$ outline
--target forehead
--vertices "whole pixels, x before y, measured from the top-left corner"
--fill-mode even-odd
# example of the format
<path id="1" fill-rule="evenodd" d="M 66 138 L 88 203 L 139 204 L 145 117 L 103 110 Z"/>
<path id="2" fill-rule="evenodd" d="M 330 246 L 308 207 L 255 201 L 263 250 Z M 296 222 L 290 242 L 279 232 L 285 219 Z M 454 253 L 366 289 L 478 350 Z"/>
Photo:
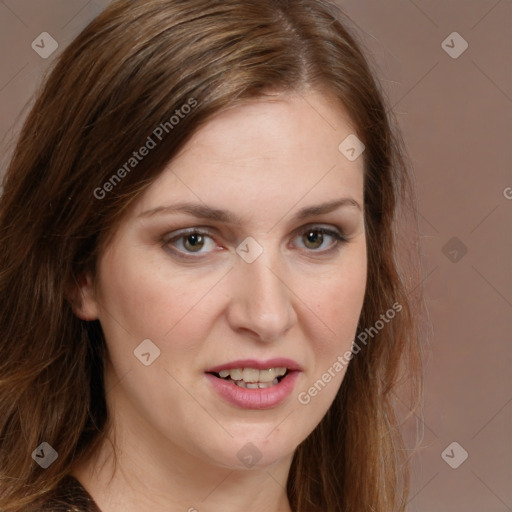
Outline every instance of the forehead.
<path id="1" fill-rule="evenodd" d="M 196 132 L 182 150 L 169 164 L 153 184 L 145 191 L 136 209 L 136 213 L 160 204 L 167 204 L 180 200 L 192 200 L 224 208 L 228 206 L 245 208 L 254 213 L 273 204 L 291 207 L 294 203 L 304 207 L 305 201 L 327 200 L 349 195 L 363 204 L 363 157 L 350 162 L 339 149 L 340 143 L 356 131 L 343 108 L 318 92 L 305 95 L 277 95 L 269 99 L 259 99 L 218 114 Z"/>
<path id="2" fill-rule="evenodd" d="M 217 162 L 224 164 L 226 160 L 255 161 L 277 161 L 278 157 L 298 160 L 299 156 L 307 156 L 309 161 L 320 157 L 325 152 L 337 156 L 339 140 L 356 131 L 343 107 L 330 98 L 319 93 L 310 93 L 304 95 L 280 94 L 267 98 L 259 98 L 216 115 L 194 135 L 192 139 L 177 156 L 176 161 L 184 157 L 186 153 L 193 153 L 200 159 L 207 159 L 213 167 Z"/>

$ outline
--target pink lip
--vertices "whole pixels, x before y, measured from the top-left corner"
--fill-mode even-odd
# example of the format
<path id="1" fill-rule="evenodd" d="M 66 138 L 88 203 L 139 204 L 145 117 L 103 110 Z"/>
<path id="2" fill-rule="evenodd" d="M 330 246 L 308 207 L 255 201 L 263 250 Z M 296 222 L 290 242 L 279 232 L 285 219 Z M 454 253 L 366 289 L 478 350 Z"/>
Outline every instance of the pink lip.
<path id="1" fill-rule="evenodd" d="M 295 370 L 290 372 L 276 385 L 268 388 L 260 389 L 252 389 L 242 388 L 234 384 L 215 376 L 210 373 L 206 373 L 205 376 L 219 395 L 231 404 L 244 409 L 267 409 L 275 407 L 282 403 L 291 395 L 300 372 Z M 224 367 L 220 369 L 239 368 L 244 366 L 231 366 L 228 368 Z M 259 368 L 262 369 L 275 367 L 273 362 L 272 365 Z M 254 368 L 254 362 L 245 366 Z M 278 366 L 287 366 L 279 364 Z"/>
<path id="2" fill-rule="evenodd" d="M 253 368 L 263 370 L 271 368 L 284 367 L 291 371 L 302 371 L 302 369 L 296 361 L 286 358 L 275 358 L 263 361 L 260 361 L 253 359 L 238 360 L 212 367 L 206 370 L 207 373 L 218 373 L 222 370 L 226 370 L 240 368 Z"/>

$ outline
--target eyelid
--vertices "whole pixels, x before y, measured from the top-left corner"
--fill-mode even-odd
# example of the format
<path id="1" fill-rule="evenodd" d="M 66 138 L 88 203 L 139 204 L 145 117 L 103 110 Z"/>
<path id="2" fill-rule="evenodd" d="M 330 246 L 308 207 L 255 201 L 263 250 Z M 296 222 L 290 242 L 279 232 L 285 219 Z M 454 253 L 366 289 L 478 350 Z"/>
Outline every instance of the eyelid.
<path id="1" fill-rule="evenodd" d="M 309 223 L 298 228 L 293 232 L 293 236 L 296 236 L 305 232 L 309 230 L 317 230 L 330 235 L 334 236 L 339 237 L 345 241 L 347 241 L 343 231 L 338 227 L 331 225 L 326 225 L 319 223 Z"/>
<path id="2" fill-rule="evenodd" d="M 338 227 L 331 225 L 327 226 L 320 224 L 311 223 L 300 227 L 293 232 L 293 239 L 302 234 L 304 234 L 311 230 L 312 231 L 318 231 L 334 238 L 336 242 L 326 249 L 318 250 L 303 248 L 302 251 L 317 257 L 327 256 L 340 249 L 341 249 L 341 245 L 347 243 L 348 239 L 342 230 Z"/>
<path id="3" fill-rule="evenodd" d="M 213 238 L 216 236 L 215 231 L 219 231 L 210 227 L 194 226 L 193 227 L 180 229 L 181 230 L 174 231 L 163 237 L 163 240 L 167 242 L 181 237 L 191 233 L 195 233 L 203 235 L 207 235 Z M 347 241 L 344 232 L 341 228 L 331 225 L 325 225 L 321 223 L 309 223 L 296 228 L 291 234 L 293 237 L 303 233 L 309 229 L 315 229 L 323 231 L 330 234 L 337 235 Z M 167 236 L 172 234 L 172 237 Z"/>
<path id="4" fill-rule="evenodd" d="M 160 243 L 165 250 L 172 252 L 172 254 L 183 261 L 197 261 L 206 257 L 211 253 L 216 251 L 217 248 L 206 253 L 200 253 L 196 256 L 192 255 L 195 253 L 185 252 L 173 246 L 171 242 L 179 240 L 190 234 L 198 234 L 202 236 L 207 236 L 212 239 L 217 246 L 219 245 L 216 240 L 216 236 L 207 228 L 194 226 L 189 228 L 180 229 L 163 236 Z"/>
<path id="5" fill-rule="evenodd" d="M 306 248 L 302 250 L 312 254 L 323 255 L 328 254 L 339 248 L 340 244 L 348 242 L 347 238 L 344 234 L 343 230 L 336 226 L 330 225 L 325 225 L 317 223 L 309 223 L 299 227 L 292 232 L 291 239 L 293 240 L 298 236 L 310 230 L 319 231 L 335 238 L 336 242 L 330 248 L 321 250 L 308 249 Z M 190 234 L 198 234 L 202 236 L 207 236 L 213 240 L 219 246 L 215 235 L 210 228 L 198 226 L 188 228 L 184 228 L 173 232 L 163 237 L 162 242 L 162 246 L 169 246 L 171 242 L 178 240 Z M 213 251 L 205 253 L 198 253 L 198 256 L 193 256 L 194 253 L 187 253 L 173 247 L 169 249 L 181 258 L 191 260 L 197 260 L 205 257 Z"/>
<path id="6" fill-rule="evenodd" d="M 212 239 L 214 235 L 210 229 L 211 228 L 199 227 L 194 226 L 194 227 L 180 229 L 167 234 L 163 238 L 164 241 L 168 242 L 175 239 L 178 239 L 189 234 L 195 233 L 203 235 L 207 235 L 212 237 Z"/>

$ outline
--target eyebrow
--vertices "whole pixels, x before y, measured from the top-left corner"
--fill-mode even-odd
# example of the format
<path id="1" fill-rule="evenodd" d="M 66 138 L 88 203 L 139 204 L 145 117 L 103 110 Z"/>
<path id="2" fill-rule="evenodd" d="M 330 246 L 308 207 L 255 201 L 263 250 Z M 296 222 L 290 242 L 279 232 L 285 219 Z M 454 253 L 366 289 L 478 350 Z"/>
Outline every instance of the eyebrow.
<path id="1" fill-rule="evenodd" d="M 169 206 L 159 206 L 143 212 L 137 216 L 143 218 L 152 217 L 158 215 L 166 215 L 180 213 L 189 214 L 197 218 L 206 219 L 237 225 L 242 224 L 242 219 L 230 211 L 206 206 L 208 205 L 185 202 Z M 355 200 L 351 198 L 341 198 L 335 200 L 316 205 L 305 207 L 299 210 L 293 217 L 294 220 L 301 220 L 311 217 L 329 213 L 343 207 L 355 207 L 362 211 L 361 205 Z"/>

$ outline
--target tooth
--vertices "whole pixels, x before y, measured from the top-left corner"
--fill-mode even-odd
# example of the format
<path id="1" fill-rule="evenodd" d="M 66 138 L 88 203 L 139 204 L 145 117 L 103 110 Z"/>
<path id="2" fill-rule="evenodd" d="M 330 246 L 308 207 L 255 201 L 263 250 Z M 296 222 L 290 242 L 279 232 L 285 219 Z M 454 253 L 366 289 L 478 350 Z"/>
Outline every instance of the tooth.
<path id="1" fill-rule="evenodd" d="M 287 367 L 279 367 L 275 368 L 271 368 L 260 370 L 253 368 L 237 368 L 221 370 L 218 375 L 222 378 L 230 377 L 232 381 L 250 383 L 272 383 L 272 385 L 278 384 L 277 378 L 285 375 L 287 371 Z"/>
<path id="2" fill-rule="evenodd" d="M 262 389 L 267 388 L 272 386 L 272 382 L 260 382 L 259 384 L 259 388 Z"/>
<path id="3" fill-rule="evenodd" d="M 259 370 L 251 368 L 244 368 L 243 370 L 242 377 L 245 382 L 255 383 L 258 382 L 260 373 Z"/>
<path id="4" fill-rule="evenodd" d="M 242 380 L 242 369 L 231 369 L 230 372 L 231 378 L 234 380 Z"/>
<path id="5" fill-rule="evenodd" d="M 259 384 L 256 382 L 254 383 L 246 383 L 246 387 L 249 389 L 257 389 L 259 388 Z"/>
<path id="6" fill-rule="evenodd" d="M 242 380 L 238 380 L 240 381 L 234 381 L 236 382 L 234 383 L 240 387 L 245 388 L 247 387 L 246 383 Z"/>
<path id="7" fill-rule="evenodd" d="M 276 378 L 272 381 L 272 385 L 277 385 L 279 383 L 277 378 Z"/>
<path id="8" fill-rule="evenodd" d="M 259 382 L 265 383 L 270 382 L 272 382 L 276 376 L 276 373 L 274 368 L 268 368 L 270 369 L 260 370 L 259 375 Z"/>

